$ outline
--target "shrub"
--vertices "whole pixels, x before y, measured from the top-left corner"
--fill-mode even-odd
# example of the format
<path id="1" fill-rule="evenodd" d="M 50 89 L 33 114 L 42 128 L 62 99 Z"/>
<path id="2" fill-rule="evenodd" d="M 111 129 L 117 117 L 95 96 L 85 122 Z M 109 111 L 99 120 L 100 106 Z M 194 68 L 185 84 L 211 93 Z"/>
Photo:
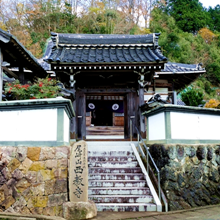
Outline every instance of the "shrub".
<path id="1" fill-rule="evenodd" d="M 57 85 L 57 81 L 54 79 L 48 78 L 48 77 L 43 79 L 39 78 L 34 81 L 34 83 L 30 83 L 23 85 L 20 84 L 19 80 L 15 80 L 14 82 L 10 83 L 6 83 L 5 87 L 5 91 L 7 95 L 10 95 L 11 94 L 13 98 L 18 100 L 31 99 L 53 98 L 54 98 L 60 95 L 59 91 L 59 87 Z"/>
<path id="2" fill-rule="evenodd" d="M 203 100 L 204 94 L 202 92 L 197 89 L 192 88 L 188 88 L 186 89 L 182 92 L 181 93 L 182 101 L 188 106 L 198 106 L 202 104 L 203 106 L 204 102 Z"/>
<path id="3" fill-rule="evenodd" d="M 220 101 L 214 99 L 210 99 L 205 105 L 204 107 L 207 108 L 215 108 L 220 109 Z"/>

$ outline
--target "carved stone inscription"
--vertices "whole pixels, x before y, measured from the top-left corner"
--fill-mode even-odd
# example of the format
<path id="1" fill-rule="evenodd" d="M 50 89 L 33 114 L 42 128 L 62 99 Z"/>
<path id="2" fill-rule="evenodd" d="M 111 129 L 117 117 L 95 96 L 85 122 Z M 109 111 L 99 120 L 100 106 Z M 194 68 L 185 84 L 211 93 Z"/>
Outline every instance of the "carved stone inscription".
<path id="1" fill-rule="evenodd" d="M 69 186 L 70 198 L 70 202 L 87 202 L 88 200 L 88 162 L 87 149 L 87 145 L 85 141 L 81 141 L 74 144 L 71 151 L 70 161 L 69 174 Z"/>

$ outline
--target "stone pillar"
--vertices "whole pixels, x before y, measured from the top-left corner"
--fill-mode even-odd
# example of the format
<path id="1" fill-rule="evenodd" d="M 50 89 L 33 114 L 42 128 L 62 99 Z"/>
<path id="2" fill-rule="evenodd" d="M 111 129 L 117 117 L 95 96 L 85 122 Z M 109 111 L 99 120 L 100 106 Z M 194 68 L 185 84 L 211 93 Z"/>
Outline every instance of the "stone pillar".
<path id="1" fill-rule="evenodd" d="M 81 141 L 74 144 L 71 150 L 70 160 L 69 173 L 69 194 L 70 202 L 63 203 L 63 217 L 68 220 L 76 220 L 94 218 L 97 214 L 96 204 L 92 201 L 88 201 L 88 166 L 87 145 L 85 141 Z"/>
<path id="2" fill-rule="evenodd" d="M 72 148 L 71 156 L 70 157 L 69 178 L 69 184 L 70 202 L 88 202 L 88 164 L 87 145 L 85 141 L 82 141 L 75 143 Z"/>

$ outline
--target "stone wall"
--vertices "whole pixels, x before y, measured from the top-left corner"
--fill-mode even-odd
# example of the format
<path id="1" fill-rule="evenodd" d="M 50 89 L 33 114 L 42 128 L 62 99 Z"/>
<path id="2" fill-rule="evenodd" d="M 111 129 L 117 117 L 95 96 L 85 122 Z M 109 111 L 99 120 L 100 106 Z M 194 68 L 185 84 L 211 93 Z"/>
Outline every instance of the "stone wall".
<path id="1" fill-rule="evenodd" d="M 68 200 L 68 161 L 70 154 L 70 147 L 66 146 L 61 147 L 0 147 L 0 212 L 13 212 L 27 214 L 39 214 L 55 216 L 63 216 L 63 211 L 62 204 Z"/>
<path id="2" fill-rule="evenodd" d="M 165 194 L 169 202 L 169 210 L 174 210 L 185 209 L 193 207 L 201 206 L 220 203 L 220 145 L 169 145 L 156 144 L 152 145 L 148 145 L 151 153 L 157 165 L 161 172 L 161 184 Z"/>

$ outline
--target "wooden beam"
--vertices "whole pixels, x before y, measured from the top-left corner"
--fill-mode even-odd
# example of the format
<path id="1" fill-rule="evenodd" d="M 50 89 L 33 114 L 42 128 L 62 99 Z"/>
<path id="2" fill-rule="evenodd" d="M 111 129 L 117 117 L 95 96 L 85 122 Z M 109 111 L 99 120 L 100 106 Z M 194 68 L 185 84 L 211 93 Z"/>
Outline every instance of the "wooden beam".
<path id="1" fill-rule="evenodd" d="M 1 52 L 1 47 L 0 49 L 0 103 L 2 101 L 2 97 L 3 85 L 3 73 L 2 68 L 1 65 L 2 67 L 3 56 Z"/>
<path id="2" fill-rule="evenodd" d="M 103 88 L 91 89 L 87 88 L 89 89 L 78 89 L 78 90 L 83 92 L 87 94 L 103 94 L 107 93 L 105 94 L 113 93 L 118 94 L 122 94 L 130 92 L 136 92 L 136 89 L 132 88 L 130 89 L 126 88 L 122 89 L 124 88 L 113 88 L 107 89 Z"/>
<path id="3" fill-rule="evenodd" d="M 6 67 L 2 66 L 4 67 L 2 67 L 4 71 L 5 70 L 8 74 L 17 79 L 18 79 L 18 76 L 13 72 Z"/>
<path id="4" fill-rule="evenodd" d="M 172 87 L 172 83 L 155 83 L 155 86 L 158 87 Z"/>

